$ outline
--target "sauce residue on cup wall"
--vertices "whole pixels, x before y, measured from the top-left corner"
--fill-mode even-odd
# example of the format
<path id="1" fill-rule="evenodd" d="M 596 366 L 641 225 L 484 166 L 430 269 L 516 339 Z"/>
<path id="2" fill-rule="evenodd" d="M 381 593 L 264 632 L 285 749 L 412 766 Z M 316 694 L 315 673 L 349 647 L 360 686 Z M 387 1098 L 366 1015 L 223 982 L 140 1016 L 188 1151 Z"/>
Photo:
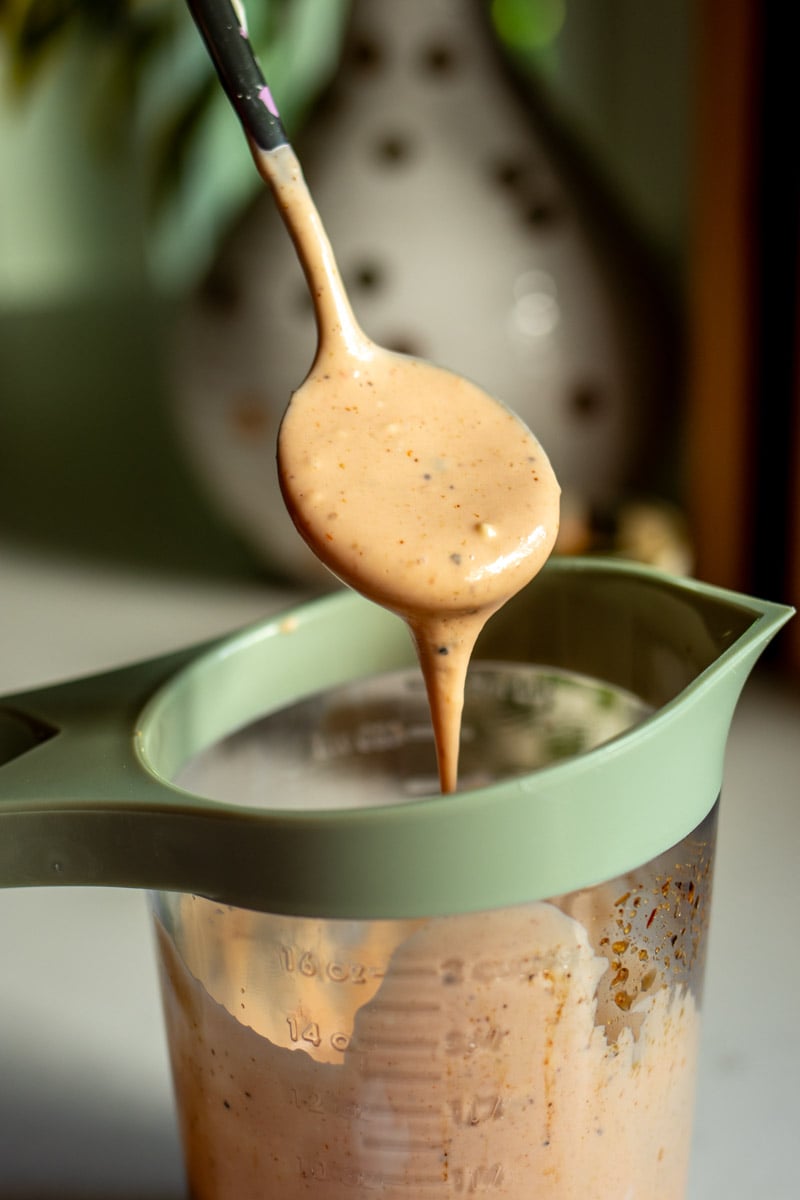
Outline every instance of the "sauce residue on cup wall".
<path id="1" fill-rule="evenodd" d="M 269 152 L 250 146 L 260 172 L 271 187 L 299 255 L 314 303 L 320 342 L 308 378 L 293 395 L 278 437 L 278 469 L 285 501 L 298 530 L 318 557 L 345 583 L 404 618 L 411 630 L 428 692 L 443 792 L 455 791 L 464 682 L 471 652 L 486 620 L 536 575 L 552 550 L 558 530 L 560 490 L 547 456 L 534 436 L 513 413 L 467 380 L 426 362 L 381 349 L 364 334 L 355 320 L 328 240 L 292 149 L 287 144 Z"/>
<path id="2" fill-rule="evenodd" d="M 204 941 L 217 921 L 229 926 L 226 1007 L 191 974 L 165 929 L 158 929 L 170 1048 L 192 1195 L 197 1200 L 257 1200 L 268 1186 L 284 1200 L 319 1194 L 337 1200 L 372 1194 L 417 1200 L 476 1193 L 511 1200 L 618 1197 L 622 1200 L 678 1200 L 685 1192 L 692 1123 L 694 1077 L 699 1021 L 692 994 L 681 987 L 660 987 L 638 999 L 639 1035 L 625 1028 L 611 1041 L 597 1018 L 597 986 L 609 963 L 594 953 L 582 924 L 547 903 L 420 922 L 366 923 L 373 942 L 349 947 L 365 971 L 357 982 L 312 973 L 324 961 L 280 927 L 280 918 L 217 909 L 212 901 L 184 900 L 193 910 L 185 927 Z M 260 988 L 247 952 L 271 963 L 270 989 Z"/>

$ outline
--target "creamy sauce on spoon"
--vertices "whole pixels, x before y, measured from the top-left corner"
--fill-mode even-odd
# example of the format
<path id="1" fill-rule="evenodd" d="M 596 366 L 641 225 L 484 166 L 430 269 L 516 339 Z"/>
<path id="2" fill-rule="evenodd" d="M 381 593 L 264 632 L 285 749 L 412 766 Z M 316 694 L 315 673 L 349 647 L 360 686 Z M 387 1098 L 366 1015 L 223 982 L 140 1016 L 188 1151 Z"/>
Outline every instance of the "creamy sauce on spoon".
<path id="1" fill-rule="evenodd" d="M 342 581 L 405 619 L 414 639 L 430 702 L 442 792 L 455 791 L 464 682 L 472 649 L 486 620 L 539 571 L 552 549 L 558 529 L 559 488 L 548 460 L 537 440 L 515 415 L 467 380 L 422 361 L 381 349 L 364 334 L 354 317 L 329 242 L 293 151 L 287 144 L 267 152 L 250 143 L 258 169 L 272 189 L 299 256 L 313 298 L 318 331 L 318 349 L 308 377 L 292 397 L 278 436 L 278 471 L 284 499 L 297 528 L 315 554 Z"/>

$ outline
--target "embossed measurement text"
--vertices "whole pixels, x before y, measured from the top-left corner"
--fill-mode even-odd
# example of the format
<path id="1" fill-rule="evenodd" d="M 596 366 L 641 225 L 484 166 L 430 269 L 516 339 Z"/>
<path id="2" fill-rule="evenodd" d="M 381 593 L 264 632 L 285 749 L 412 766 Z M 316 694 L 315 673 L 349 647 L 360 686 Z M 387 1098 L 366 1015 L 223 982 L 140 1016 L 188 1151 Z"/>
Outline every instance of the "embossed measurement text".
<path id="1" fill-rule="evenodd" d="M 312 951 L 281 943 L 278 948 L 279 958 L 282 969 L 289 973 L 297 973 L 308 978 L 317 977 L 335 983 L 366 984 L 369 980 L 382 979 L 385 973 L 382 967 L 374 964 L 367 964 L 345 960 L 322 959 Z"/>

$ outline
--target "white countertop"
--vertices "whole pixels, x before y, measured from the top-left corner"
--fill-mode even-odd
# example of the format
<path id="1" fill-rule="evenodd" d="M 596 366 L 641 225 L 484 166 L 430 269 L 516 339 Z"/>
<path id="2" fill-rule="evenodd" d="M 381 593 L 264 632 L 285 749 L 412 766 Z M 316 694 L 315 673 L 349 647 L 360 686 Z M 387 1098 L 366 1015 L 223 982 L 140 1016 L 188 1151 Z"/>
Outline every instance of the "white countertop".
<path id="1" fill-rule="evenodd" d="M 0 892 L 0 1198 L 12 1200 L 176 1200 L 183 1195 L 183 1181 L 145 897 L 134 891 L 53 888 Z M 800 838 L 800 692 L 756 668 L 737 711 L 729 747 L 714 900 L 690 1200 L 798 1200 L 800 1168 L 796 1145 L 800 1119 L 800 1040 L 797 1029 L 800 965 L 796 927 Z M 291 597 L 259 582 L 210 581 L 79 565 L 0 546 L 0 693 L 72 676 L 185 645 L 258 619 Z"/>

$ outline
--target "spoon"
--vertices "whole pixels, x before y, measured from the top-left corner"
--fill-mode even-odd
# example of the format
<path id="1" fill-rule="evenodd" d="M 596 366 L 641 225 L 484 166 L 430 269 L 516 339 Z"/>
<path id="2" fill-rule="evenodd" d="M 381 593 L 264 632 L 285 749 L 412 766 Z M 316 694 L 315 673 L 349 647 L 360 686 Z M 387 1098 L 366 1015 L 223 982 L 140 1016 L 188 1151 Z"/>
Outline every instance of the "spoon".
<path id="1" fill-rule="evenodd" d="M 277 460 L 280 486 L 290 516 L 312 551 L 341 581 L 403 618 L 411 631 L 428 693 L 443 793 L 455 790 L 464 682 L 471 652 L 486 619 L 536 575 L 550 554 L 558 531 L 559 487 L 543 449 L 518 417 L 469 381 L 429 363 L 378 347 L 361 329 L 353 313 L 329 241 L 249 41 L 243 8 L 226 0 L 188 0 L 228 98 L 241 120 L 258 172 L 271 189 L 299 257 L 314 305 L 318 342 L 310 373 L 292 396 L 279 431 Z"/>

